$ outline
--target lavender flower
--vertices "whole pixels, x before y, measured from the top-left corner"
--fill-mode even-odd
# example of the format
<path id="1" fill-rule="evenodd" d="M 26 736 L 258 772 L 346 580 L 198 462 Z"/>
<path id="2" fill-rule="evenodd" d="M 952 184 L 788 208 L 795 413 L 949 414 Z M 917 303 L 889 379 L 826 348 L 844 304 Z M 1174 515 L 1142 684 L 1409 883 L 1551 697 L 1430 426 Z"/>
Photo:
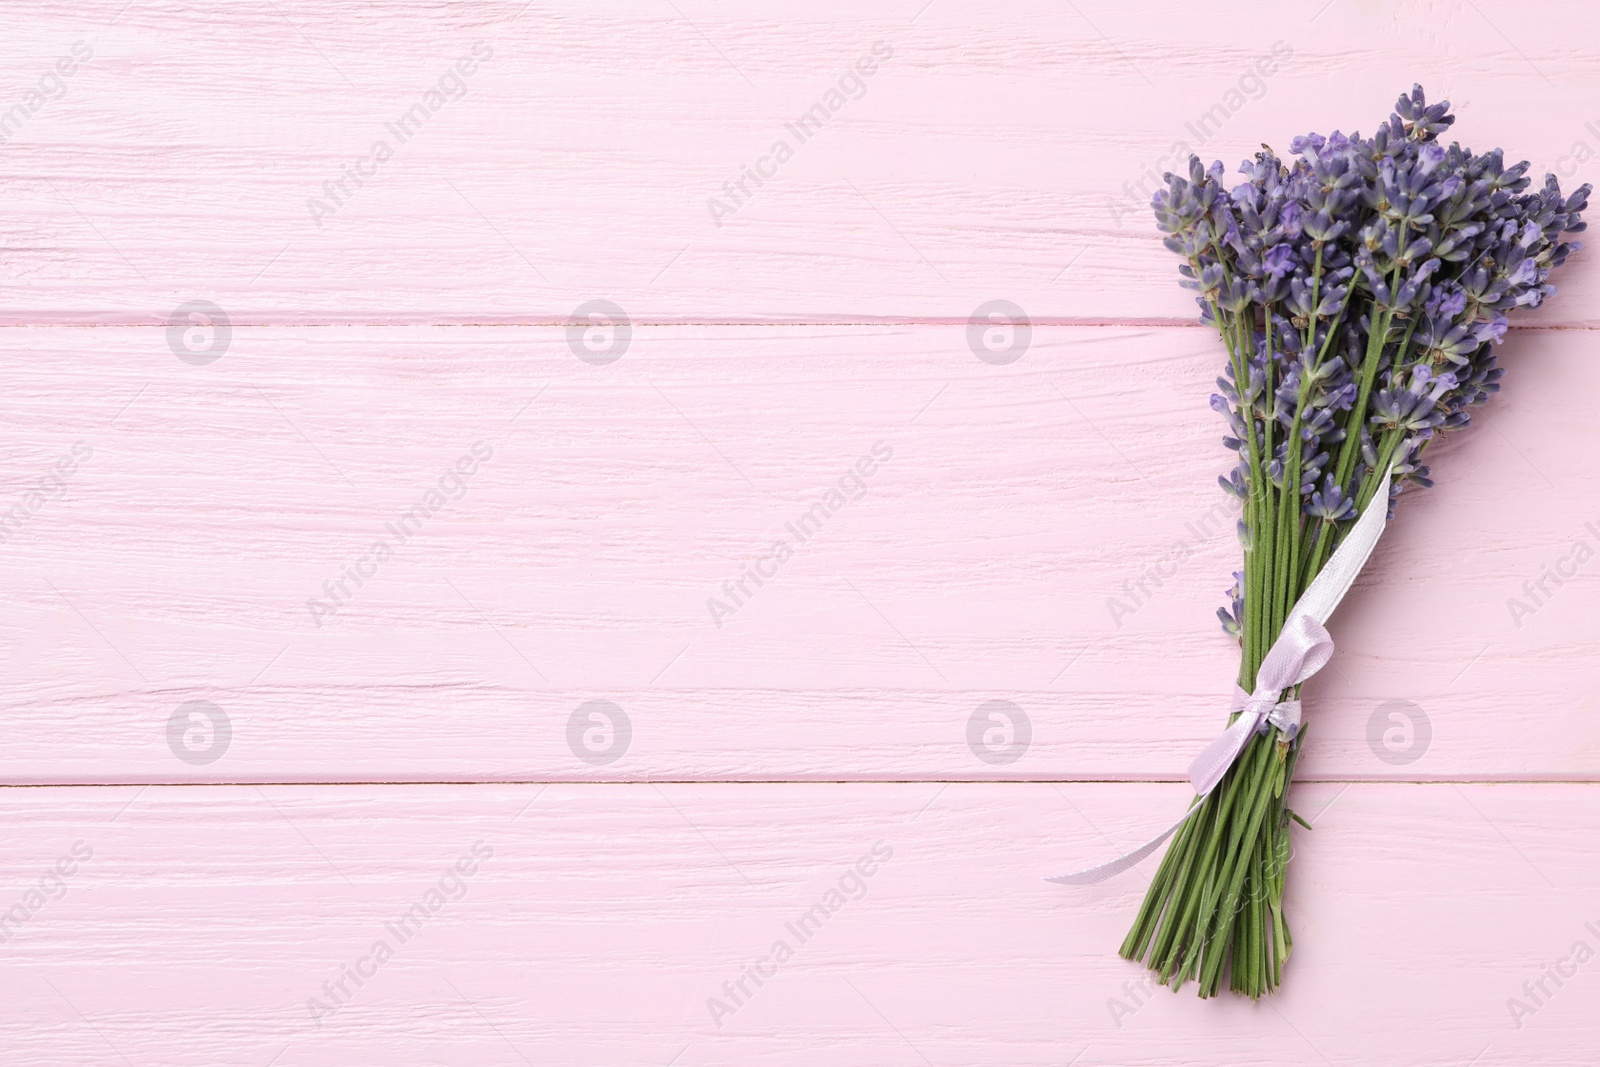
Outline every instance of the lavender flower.
<path id="1" fill-rule="evenodd" d="M 1354 501 L 1344 495 L 1342 488 L 1333 483 L 1332 475 L 1325 478 L 1322 490 L 1313 493 L 1310 501 L 1303 508 L 1307 515 L 1329 522 L 1347 521 L 1357 516 Z"/>
<path id="2" fill-rule="evenodd" d="M 1305 517 L 1303 527 L 1286 531 L 1297 583 L 1308 580 L 1336 543 L 1338 527 L 1357 515 L 1382 466 L 1394 465 L 1397 481 L 1420 488 L 1432 483 L 1418 457 L 1437 432 L 1468 426 L 1471 409 L 1499 388 L 1493 346 L 1503 341 L 1511 309 L 1536 306 L 1556 291 L 1547 278 L 1580 244 L 1562 237 L 1582 230 L 1589 185 L 1564 197 L 1554 177 L 1532 192 L 1525 162 L 1506 168 L 1501 150 L 1480 154 L 1437 140 L 1455 121 L 1446 102 L 1429 104 L 1420 86 L 1400 97 L 1390 118 L 1371 136 L 1312 133 L 1292 139 L 1287 162 L 1265 149 L 1238 167 L 1245 180 L 1227 190 L 1222 165 L 1191 158 L 1187 175 L 1171 175 L 1152 203 L 1166 246 L 1183 258 L 1182 283 L 1196 292 L 1204 321 L 1220 328 L 1232 354 L 1211 403 L 1229 422 L 1224 443 L 1241 457 L 1222 485 L 1254 507 Z M 1250 537 L 1251 554 L 1277 550 L 1279 537 Z"/>

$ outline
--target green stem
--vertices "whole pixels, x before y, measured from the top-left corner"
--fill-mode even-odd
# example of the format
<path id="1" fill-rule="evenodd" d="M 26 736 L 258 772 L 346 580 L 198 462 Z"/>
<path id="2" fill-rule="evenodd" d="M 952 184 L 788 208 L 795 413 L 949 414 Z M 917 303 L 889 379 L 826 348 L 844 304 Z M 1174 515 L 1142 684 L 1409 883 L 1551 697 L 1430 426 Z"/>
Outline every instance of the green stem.
<path id="1" fill-rule="evenodd" d="M 1229 922 L 1237 921 L 1234 913 L 1243 884 L 1249 850 L 1242 848 L 1243 841 L 1256 839 L 1272 792 L 1264 780 L 1271 770 L 1282 770 L 1283 761 L 1276 751 L 1278 746 L 1269 739 L 1258 739 L 1254 743 L 1260 748 L 1270 750 L 1271 759 L 1261 761 L 1262 769 L 1257 772 L 1245 820 L 1239 824 L 1230 853 L 1231 864 L 1224 867 L 1224 894 L 1219 902 L 1217 927 L 1212 931 L 1213 938 L 1222 938 L 1225 945 Z M 1221 969 L 1224 961 L 1220 955 L 1213 955 L 1200 973 L 1201 995 L 1214 995 L 1220 985 Z"/>

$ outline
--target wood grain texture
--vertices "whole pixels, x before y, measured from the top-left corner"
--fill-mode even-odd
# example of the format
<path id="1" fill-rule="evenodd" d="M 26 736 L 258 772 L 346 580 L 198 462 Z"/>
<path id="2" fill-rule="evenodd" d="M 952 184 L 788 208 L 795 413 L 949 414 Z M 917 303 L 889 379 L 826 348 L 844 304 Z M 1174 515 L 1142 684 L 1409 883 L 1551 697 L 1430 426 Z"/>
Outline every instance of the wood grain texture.
<path id="1" fill-rule="evenodd" d="M 1219 725 L 1237 659 L 1212 617 L 1238 553 L 1215 477 L 1226 461 L 1206 398 L 1220 362 L 1147 218 L 1148 189 L 1191 148 L 1229 163 L 1309 129 L 1370 129 L 1412 80 L 1457 104 L 1459 136 L 1582 182 L 1600 148 L 1592 6 L 1398 0 L 1216 7 L 1021 0 L 556 2 L 45 0 L 11 16 L 0 93 L 0 724 L 0 1062 L 56 1065 L 931 1064 L 1580 1064 L 1593 1062 L 1600 886 L 1600 728 L 1595 727 L 1600 476 L 1594 470 L 1600 278 L 1581 254 L 1506 342 L 1507 388 L 1480 422 L 1432 457 L 1439 488 L 1409 501 L 1334 625 L 1338 658 L 1308 689 L 1310 734 L 1293 803 L 1318 829 L 1297 835 L 1288 902 L 1297 942 L 1286 987 L 1260 1005 L 1153 993 L 1116 954 L 1150 867 L 1088 890 L 1040 880 L 1137 845 L 1184 804 L 1183 768 Z M 1033 325 L 1021 358 L 980 360 L 968 319 L 993 300 L 1011 301 Z M 724 990 L 786 937 L 796 953 L 759 989 Z M 621 329 L 566 327 L 606 300 Z M 175 311 L 198 300 L 219 306 L 220 332 Z M 817 904 L 830 916 L 804 943 L 788 928 Z"/>
<path id="2" fill-rule="evenodd" d="M 227 787 L 4 790 L 6 908 L 75 846 L 92 851 L 52 897 L 11 930 L 0 988 L 0 1046 L 8 1062 L 218 1067 L 546 1063 L 847 1064 L 1314 1065 L 1583 1064 L 1600 1034 L 1592 1009 L 1597 963 L 1582 965 L 1516 1025 L 1507 1002 L 1580 941 L 1599 945 L 1600 796 L 1593 785 L 1310 785 L 1295 794 L 1317 830 L 1300 832 L 1287 902 L 1296 942 L 1284 991 L 1259 1004 L 1138 990 L 1139 969 L 1115 957 L 1146 868 L 1101 888 L 1066 890 L 1039 877 L 1137 838 L 1184 801 L 1178 785 L 917 784 L 885 785 Z M 794 953 L 719 1022 L 707 1004 L 781 941 Z M 368 977 L 317 1023 L 308 1002 L 359 962 Z M 464 878 L 440 880 L 479 843 L 493 853 Z M 431 912 L 406 942 L 390 927 L 417 904 Z M 832 910 L 821 926 L 787 929 L 819 903 Z M 394 956 L 374 966 L 377 942 L 390 942 Z"/>
<path id="3" fill-rule="evenodd" d="M 7 773 L 18 781 L 1043 778 L 1177 778 L 1220 723 L 1238 654 L 1213 617 L 1237 558 L 1216 417 L 1203 404 L 1217 367 L 1216 342 L 1197 329 L 1041 327 L 1021 360 L 998 368 L 973 357 L 963 327 L 640 327 L 621 360 L 600 368 L 575 359 L 560 328 L 258 328 L 237 330 L 225 356 L 201 368 L 174 359 L 162 330 L 39 328 L 1 331 L 0 391 L 11 398 L 6 507 L 16 507 L 74 445 L 93 451 L 0 545 L 8 633 Z M 1582 543 L 1600 544 L 1589 403 L 1600 377 L 1584 332 L 1520 331 L 1505 345 L 1509 384 L 1482 421 L 1435 456 L 1438 488 L 1409 501 L 1335 626 L 1339 657 L 1308 691 L 1313 732 L 1302 773 L 1327 778 L 1594 778 L 1600 767 L 1594 684 L 1598 593 L 1590 562 L 1516 614 L 1507 605 Z M 175 708 L 196 699 L 223 707 L 235 731 L 225 759 L 196 767 L 175 759 L 165 730 Z M 1012 701 L 1032 723 L 1031 747 L 1010 764 L 984 763 L 968 745 L 968 719 L 990 700 Z M 574 709 L 595 698 L 615 702 L 632 722 L 632 739 L 613 763 L 578 759 L 566 732 Z M 1432 725 L 1416 759 L 1391 765 L 1374 754 L 1372 716 L 1390 700 L 1416 704 Z M 402 519 L 450 478 L 421 532 Z M 458 484 L 452 466 L 478 444 L 492 456 Z"/>
<path id="4" fill-rule="evenodd" d="M 34 4 L 10 47 L 13 90 L 19 98 L 80 40 L 94 55 L 5 141 L 6 243 L 0 301 L 10 321 L 162 322 L 184 300 L 213 299 L 239 323 L 562 321 L 591 298 L 613 299 L 636 320 L 851 320 L 906 316 L 965 321 L 987 299 L 1009 298 L 1036 320 L 1190 320 L 1194 311 L 1149 220 L 1148 191 L 1192 149 L 1233 166 L 1265 141 L 1280 147 L 1307 129 L 1372 129 L 1414 80 L 1457 104 L 1464 143 L 1501 146 L 1574 184 L 1595 176 L 1600 120 L 1590 87 L 1600 13 L 1569 2 L 1551 19 L 1529 19 L 1509 0 L 1457 4 L 1342 0 L 1318 8 L 1254 2 L 1225 22 L 1203 7 L 1148 10 L 1109 1 L 863 4 L 787 0 L 740 7 L 699 0 L 560 3 L 484 0 L 439 4 L 232 0 L 195 7 L 166 0 Z M 1575 268 L 1558 281 L 1567 296 L 1532 316 L 1536 322 L 1600 324 L 1596 273 Z M 796 124 L 819 105 L 814 131 Z M 421 101 L 413 129 L 398 122 Z"/>

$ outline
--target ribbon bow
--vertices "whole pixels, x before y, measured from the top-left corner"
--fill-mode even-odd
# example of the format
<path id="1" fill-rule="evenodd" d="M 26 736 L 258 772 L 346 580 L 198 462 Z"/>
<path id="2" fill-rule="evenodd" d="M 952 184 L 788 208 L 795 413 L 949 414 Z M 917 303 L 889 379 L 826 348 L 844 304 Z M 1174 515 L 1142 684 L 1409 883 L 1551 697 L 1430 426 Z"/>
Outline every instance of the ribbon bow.
<path id="1" fill-rule="evenodd" d="M 1236 686 L 1232 708 L 1239 716 L 1195 758 L 1189 769 L 1189 779 L 1199 799 L 1212 792 L 1241 754 L 1252 735 L 1275 727 L 1289 740 L 1299 732 L 1301 708 L 1299 700 L 1282 701 L 1283 693 L 1303 683 L 1323 668 L 1331 658 L 1335 646 L 1324 625 L 1366 563 L 1385 528 L 1393 467 L 1385 471 L 1368 505 L 1322 569 L 1291 610 L 1279 635 L 1261 662 L 1252 694 Z M 1105 864 L 1045 880 L 1076 885 L 1097 883 L 1134 866 L 1154 851 L 1199 808 L 1194 803 L 1174 824 L 1148 843 Z"/>

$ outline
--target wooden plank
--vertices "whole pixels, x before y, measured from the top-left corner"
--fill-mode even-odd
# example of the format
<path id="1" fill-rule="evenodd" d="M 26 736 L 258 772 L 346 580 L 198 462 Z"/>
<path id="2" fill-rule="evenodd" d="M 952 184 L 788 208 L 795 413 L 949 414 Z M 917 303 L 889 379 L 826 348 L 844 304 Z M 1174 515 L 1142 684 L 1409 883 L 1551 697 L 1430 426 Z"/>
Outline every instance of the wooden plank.
<path id="1" fill-rule="evenodd" d="M 1182 804 L 1181 786 L 1084 784 L 827 785 L 246 787 L 4 790 L 5 908 L 23 907 L 4 944 L 0 1047 L 12 1063 L 213 1065 L 617 1063 L 740 1064 L 886 1063 L 1145 1064 L 1496 1064 L 1585 1062 L 1600 1033 L 1593 1011 L 1594 962 L 1572 968 L 1574 944 L 1597 948 L 1600 796 L 1592 785 L 1312 785 L 1295 794 L 1317 831 L 1298 834 L 1287 904 L 1296 943 L 1285 987 L 1267 1004 L 1140 989 L 1141 970 L 1115 957 L 1153 861 L 1108 885 L 1070 890 L 1040 878 L 1138 839 Z M 829 913 L 820 925 L 789 930 L 817 904 Z M 743 970 L 766 958 L 767 980 L 757 988 Z M 45 873 L 66 857 L 65 895 Z M 747 993 L 736 1006 L 722 985 L 744 979 Z M 1536 1007 L 1523 984 L 1545 982 Z M 1567 956 L 1559 987 L 1546 973 Z M 777 941 L 793 953 L 774 968 Z M 1534 1009 L 1512 1018 L 1512 997 Z M 361 986 L 342 975 L 360 965 Z"/>
<path id="2" fill-rule="evenodd" d="M 161 0 L 50 1 L 15 20 L 11 50 L 14 99 L 39 91 L 38 107 L 3 127 L 7 232 L 0 300 L 7 322 L 161 322 L 187 300 L 213 300 L 238 323 L 563 321 L 592 299 L 613 300 L 634 320 L 857 321 L 911 316 L 963 322 L 988 300 L 1009 299 L 1034 320 L 1188 321 L 1194 311 L 1148 218 L 1148 190 L 1192 148 L 1229 164 L 1311 128 L 1372 129 L 1414 79 L 1460 106 L 1460 137 L 1560 172 L 1569 186 L 1594 175 L 1600 119 L 1591 105 L 1593 8 L 1564 4 L 1559 19 L 1528 21 L 1509 0 L 1484 0 L 1456 19 L 1427 4 L 1288 6 L 1257 1 L 1223 22 L 1206 10 L 1147 12 L 1107 0 L 873 5 L 787 0 L 739 9 L 702 0 L 560 3 L 472 0 L 447 4 L 226 1 L 198 9 Z M 1560 280 L 1565 295 L 1531 321 L 1600 326 L 1600 280 L 1576 266 Z"/>
<path id="3" fill-rule="evenodd" d="M 5 777 L 12 782 L 852 779 L 1176 779 L 1221 724 L 1237 656 L 1212 616 L 1238 557 L 1217 475 L 1227 460 L 1207 398 L 1218 363 L 1216 342 L 1197 329 L 1039 327 L 1019 360 L 1000 367 L 976 358 L 961 325 L 909 327 L 639 327 L 619 360 L 601 367 L 576 358 L 562 328 L 239 328 L 218 360 L 200 367 L 176 358 L 162 329 L 41 327 L 0 330 L 0 386 L 10 423 L 0 473 L 14 532 L 0 548 L 0 594 L 6 598 Z M 1409 502 L 1335 624 L 1338 658 L 1307 690 L 1313 733 L 1301 770 L 1316 778 L 1595 778 L 1600 762 L 1592 662 L 1600 637 L 1594 577 L 1574 546 L 1600 544 L 1591 403 L 1600 375 L 1582 331 L 1520 331 L 1503 348 L 1511 373 L 1491 415 L 1434 457 L 1438 488 Z M 1032 727 L 1026 747 L 991 714 L 990 701 L 1011 701 Z M 609 733 L 590 701 L 614 703 L 631 729 Z M 223 744 L 194 701 L 221 708 L 232 731 Z"/>

